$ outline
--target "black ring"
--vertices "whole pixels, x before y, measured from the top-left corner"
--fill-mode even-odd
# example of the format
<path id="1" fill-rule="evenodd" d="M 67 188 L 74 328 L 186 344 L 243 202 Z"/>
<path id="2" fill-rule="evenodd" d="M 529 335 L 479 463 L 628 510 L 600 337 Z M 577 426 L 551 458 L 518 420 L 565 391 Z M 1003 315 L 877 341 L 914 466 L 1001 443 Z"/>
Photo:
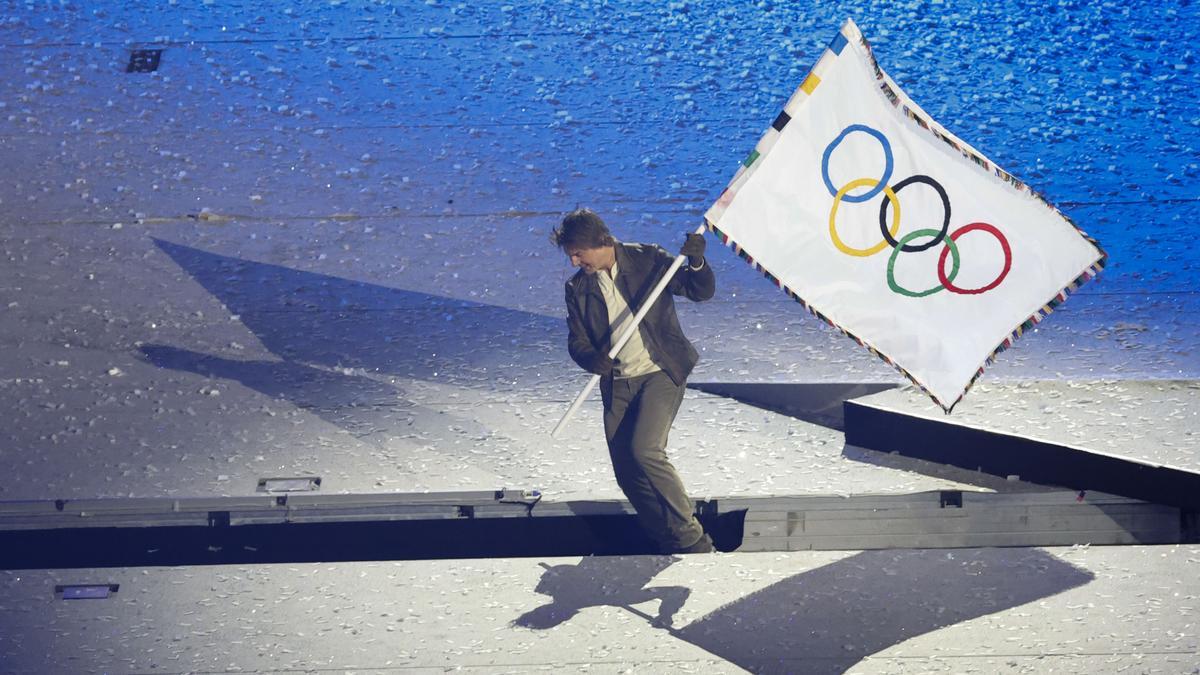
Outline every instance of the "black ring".
<path id="1" fill-rule="evenodd" d="M 897 193 L 906 186 L 914 182 L 926 183 L 935 189 L 941 198 L 944 209 L 944 217 L 943 224 L 939 233 L 935 238 L 921 245 L 904 245 L 899 247 L 902 252 L 917 252 L 926 250 L 941 243 L 947 235 L 951 213 L 950 205 L 947 193 L 939 183 L 927 175 L 914 175 L 899 182 L 892 189 L 893 194 Z M 881 205 L 879 219 L 880 227 L 884 238 L 893 249 L 899 246 L 899 242 L 893 237 L 888 230 L 886 214 L 891 198 L 885 193 Z"/>

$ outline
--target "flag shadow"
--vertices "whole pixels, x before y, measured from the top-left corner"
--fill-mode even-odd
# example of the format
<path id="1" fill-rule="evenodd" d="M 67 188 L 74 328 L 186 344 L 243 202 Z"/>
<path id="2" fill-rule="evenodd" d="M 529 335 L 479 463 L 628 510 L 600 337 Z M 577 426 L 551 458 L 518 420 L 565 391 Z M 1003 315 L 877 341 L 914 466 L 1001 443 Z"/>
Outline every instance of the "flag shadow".
<path id="1" fill-rule="evenodd" d="M 534 383 L 525 373 L 539 365 L 558 366 L 552 357 L 562 352 L 563 320 L 503 307 L 399 289 L 220 255 L 154 238 L 154 243 L 253 332 L 265 347 L 286 362 L 329 368 L 360 368 L 369 372 L 490 391 L 523 378 Z"/>
<path id="2" fill-rule="evenodd" d="M 1090 582 L 1095 576 L 1038 549 L 1001 549 L 915 550 L 886 550 L 862 552 L 826 566 L 787 578 L 726 606 L 683 628 L 677 636 L 754 673 L 796 672 L 841 673 L 863 659 L 919 635 L 1052 596 Z"/>
<path id="3" fill-rule="evenodd" d="M 733 399 L 745 404 L 772 411 L 837 431 L 847 432 L 844 413 L 844 402 L 896 388 L 900 385 L 888 383 L 753 383 L 701 382 L 687 384 L 690 389 Z M 935 478 L 973 485 L 1000 492 L 1046 491 L 1046 486 L 1028 482 L 1007 480 L 1006 476 L 995 476 L 946 464 L 882 452 L 846 444 L 841 455 L 851 461 L 926 475 Z"/>

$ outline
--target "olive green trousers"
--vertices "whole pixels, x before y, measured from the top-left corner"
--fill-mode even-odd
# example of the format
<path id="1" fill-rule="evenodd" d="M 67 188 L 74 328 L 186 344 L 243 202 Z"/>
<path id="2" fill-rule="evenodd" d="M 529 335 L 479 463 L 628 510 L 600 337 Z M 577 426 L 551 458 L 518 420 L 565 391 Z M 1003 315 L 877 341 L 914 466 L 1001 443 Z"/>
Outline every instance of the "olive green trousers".
<path id="1" fill-rule="evenodd" d="M 705 533 L 694 514 L 694 506 L 665 451 L 671 426 L 684 396 L 685 385 L 676 385 L 666 373 L 659 371 L 627 379 L 605 378 L 601 383 L 605 431 L 616 480 L 636 511 L 640 525 L 659 545 L 664 552 L 679 551 L 696 543 Z"/>

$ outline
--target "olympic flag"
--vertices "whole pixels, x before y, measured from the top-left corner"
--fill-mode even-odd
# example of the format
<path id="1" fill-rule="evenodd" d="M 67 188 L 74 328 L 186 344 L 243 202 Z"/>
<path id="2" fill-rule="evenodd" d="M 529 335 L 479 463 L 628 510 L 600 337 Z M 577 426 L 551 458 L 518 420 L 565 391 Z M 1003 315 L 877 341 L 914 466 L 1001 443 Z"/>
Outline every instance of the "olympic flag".
<path id="1" fill-rule="evenodd" d="M 816 316 L 852 338 L 896 368 L 949 413 L 994 357 L 1102 268 L 1107 257 L 1098 244 L 1022 182 L 932 120 L 880 68 L 858 27 L 848 19 L 705 217 L 706 223 L 725 243 Z"/>

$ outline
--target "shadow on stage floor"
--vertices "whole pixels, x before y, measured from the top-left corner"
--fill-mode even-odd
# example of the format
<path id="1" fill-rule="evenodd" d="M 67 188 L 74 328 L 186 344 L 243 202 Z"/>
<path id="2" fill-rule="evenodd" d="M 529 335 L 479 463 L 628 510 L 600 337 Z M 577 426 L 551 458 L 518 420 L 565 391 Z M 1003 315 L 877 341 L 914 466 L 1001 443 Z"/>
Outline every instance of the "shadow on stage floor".
<path id="1" fill-rule="evenodd" d="M 697 382 L 688 384 L 689 388 L 732 399 L 750 405 L 775 412 L 838 431 L 845 431 L 843 408 L 845 401 L 896 388 L 898 385 L 890 383 L 849 383 L 827 382 L 791 383 L 761 383 Z"/>
<path id="2" fill-rule="evenodd" d="M 443 437 L 449 424 L 472 437 L 487 436 L 495 431 L 473 419 L 428 406 L 437 400 L 437 392 L 412 390 L 414 381 L 487 392 L 513 385 L 520 378 L 529 387 L 531 366 L 563 353 L 564 321 L 524 311 L 393 288 L 230 257 L 157 239 L 154 243 L 232 313 L 278 360 L 245 360 L 198 352 L 167 344 L 142 344 L 140 357 L 160 368 L 234 381 L 270 397 L 286 401 L 362 438 L 383 430 L 418 437 Z"/>
<path id="3" fill-rule="evenodd" d="M 494 388 L 499 383 L 516 379 L 531 357 L 546 358 L 544 347 L 553 344 L 559 354 L 565 339 L 564 320 L 509 308 L 388 287 L 225 256 L 157 239 L 154 243 L 243 323 L 270 352 L 287 362 L 327 368 L 358 369 L 370 373 L 470 387 Z M 310 399 L 317 390 L 305 391 L 304 383 L 314 375 L 305 369 L 285 369 L 277 374 L 260 370 L 260 374 L 297 376 L 301 395 Z M 289 394 L 287 387 L 274 387 L 275 394 Z M 251 373 L 253 383 L 263 383 Z M 514 358 L 526 359 L 518 365 Z"/>
<path id="4" fill-rule="evenodd" d="M 1045 598 L 1091 582 L 1095 576 L 1041 550 L 1015 549 L 891 550 L 863 552 L 777 582 L 748 595 L 676 630 L 673 618 L 691 594 L 703 591 L 703 585 L 646 587 L 656 575 L 679 560 L 672 557 L 586 557 L 577 564 L 548 566 L 536 590 L 552 600 L 519 616 L 513 624 L 534 629 L 548 629 L 570 620 L 583 608 L 605 606 L 621 607 L 680 638 L 753 673 L 841 673 L 865 658 L 920 635 Z M 656 599 L 659 607 L 634 607 Z"/>

